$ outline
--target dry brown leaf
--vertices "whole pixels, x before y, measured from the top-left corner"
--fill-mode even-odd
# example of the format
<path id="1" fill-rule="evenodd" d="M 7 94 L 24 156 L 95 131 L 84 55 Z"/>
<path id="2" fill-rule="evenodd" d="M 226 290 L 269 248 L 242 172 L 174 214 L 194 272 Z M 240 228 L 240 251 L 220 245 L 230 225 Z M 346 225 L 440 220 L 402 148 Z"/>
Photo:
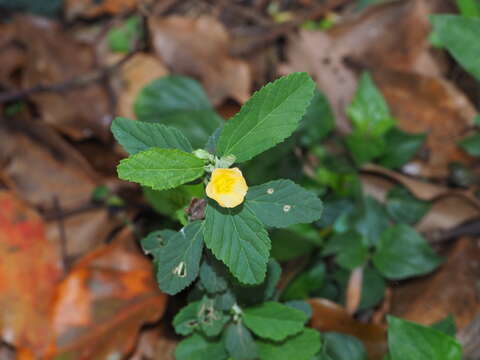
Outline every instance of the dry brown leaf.
<path id="1" fill-rule="evenodd" d="M 134 102 L 140 90 L 152 81 L 160 77 L 167 75 L 168 71 L 165 67 L 156 57 L 143 53 L 137 54 L 123 66 L 119 75 L 121 83 L 119 91 L 120 92 L 118 114 L 131 119 L 135 119 L 135 115 L 133 109 Z"/>
<path id="2" fill-rule="evenodd" d="M 22 75 L 22 88 L 29 88 L 39 85 L 48 85 L 61 83 L 77 79 L 82 76 L 89 75 L 96 70 L 94 52 L 91 47 L 78 42 L 67 34 L 55 23 L 42 18 L 30 16 L 20 16 L 15 18 L 16 40 L 25 46 L 27 62 Z M 82 139 L 95 135 L 104 140 L 110 139 L 109 125 L 111 121 L 108 98 L 105 89 L 95 82 L 81 88 L 69 89 L 59 93 L 38 93 L 30 97 L 38 106 L 42 119 L 74 139 Z"/>
<path id="3" fill-rule="evenodd" d="M 345 309 L 347 313 L 353 315 L 357 310 L 361 300 L 362 292 L 363 271 L 363 267 L 356 267 L 351 273 L 348 281 L 346 293 L 346 300 Z"/>
<path id="4" fill-rule="evenodd" d="M 451 313 L 455 318 L 457 326 L 461 328 L 469 324 L 480 310 L 480 293 L 478 289 L 478 280 L 480 276 L 480 244 L 478 239 L 460 238 L 445 257 L 445 263 L 433 274 L 393 287 L 394 292 L 392 306 L 393 314 L 422 324 L 429 325 L 442 319 Z"/>
<path id="5" fill-rule="evenodd" d="M 0 249 L 2 261 L 0 263 L 0 331 L 3 341 L 12 345 L 20 347 L 25 347 L 36 353 L 46 352 L 52 334 L 49 330 L 48 323 L 48 314 L 50 302 L 54 293 L 56 284 L 63 275 L 58 246 L 45 237 L 45 225 L 37 213 L 28 207 L 10 192 L 2 191 L 0 195 Z"/>
<path id="6" fill-rule="evenodd" d="M 386 333 L 386 329 L 378 325 L 374 324 L 361 323 L 348 314 L 345 309 L 337 304 L 325 299 L 317 298 L 315 299 L 310 299 L 309 302 L 312 307 L 313 314 L 311 322 L 312 327 L 325 332 L 338 332 L 354 336 L 363 342 L 369 355 L 369 359 L 376 360 L 382 359 L 387 350 Z"/>
<path id="7" fill-rule="evenodd" d="M 110 14 L 125 13 L 136 8 L 140 1 L 138 0 L 104 0 L 100 1 L 96 0 L 66 0 L 64 6 L 66 16 L 70 19 L 77 17 L 91 18 L 101 15 Z"/>
<path id="8" fill-rule="evenodd" d="M 129 359 L 130 360 L 143 360 L 147 359 L 152 360 L 175 360 L 174 351 L 179 340 L 172 332 L 172 330 L 169 331 L 168 326 L 164 321 L 158 328 L 156 328 L 147 330 L 141 333 L 138 345 L 135 351 Z"/>
<path id="9" fill-rule="evenodd" d="M 230 37 L 227 31 L 221 23 L 213 17 L 205 16 L 193 18 L 178 16 L 168 17 L 150 17 L 149 26 L 155 51 L 162 61 L 174 72 L 194 77 L 202 82 L 212 102 L 216 105 L 230 97 L 242 104 L 249 98 L 251 89 L 251 73 L 248 64 L 244 61 L 233 58 L 229 55 Z"/>
<path id="10" fill-rule="evenodd" d="M 431 178 L 442 178 L 448 175 L 448 165 L 452 162 L 461 162 L 469 165 L 473 159 L 458 147 L 457 142 L 462 139 L 473 124 L 476 111 L 466 96 L 452 84 L 438 77 L 430 77 L 417 74 L 385 71 L 374 71 L 374 80 L 381 90 L 387 101 L 399 127 L 403 130 L 410 133 L 427 133 L 426 145 L 428 152 L 428 160 L 416 163 L 420 165 L 418 175 Z"/>
<path id="11" fill-rule="evenodd" d="M 167 296 L 160 292 L 153 275 L 151 262 L 140 253 L 137 247 L 132 244 L 132 233 L 126 227 L 112 243 L 89 254 L 77 263 L 66 278 L 59 284 L 51 312 L 51 323 L 56 335 L 56 341 L 51 356 L 79 359 L 108 358 L 115 356 L 121 358 L 132 351 L 136 342 L 139 329 L 143 324 L 157 321 L 165 311 Z"/>
<path id="12" fill-rule="evenodd" d="M 90 202 L 92 191 L 102 182 L 82 156 L 51 129 L 40 122 L 30 121 L 20 117 L 0 122 L 0 168 L 5 181 L 24 200 L 51 213 L 60 209 L 60 213 L 83 207 Z M 71 256 L 77 256 L 102 243 L 113 229 L 119 225 L 120 221 L 109 215 L 106 209 L 100 208 L 70 216 L 64 219 L 61 224 L 59 220 L 53 220 L 48 225 L 48 235 L 50 240 L 59 243 L 61 239 L 60 226 L 64 225 L 67 254 Z M 58 201 L 59 209 L 55 209 L 54 202 Z"/>

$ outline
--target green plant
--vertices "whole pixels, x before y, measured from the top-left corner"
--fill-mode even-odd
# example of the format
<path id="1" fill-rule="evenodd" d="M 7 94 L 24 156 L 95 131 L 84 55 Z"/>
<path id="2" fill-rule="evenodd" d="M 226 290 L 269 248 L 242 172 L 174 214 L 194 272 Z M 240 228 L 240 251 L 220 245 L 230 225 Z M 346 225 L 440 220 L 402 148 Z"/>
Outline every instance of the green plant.
<path id="1" fill-rule="evenodd" d="M 153 256 L 160 288 L 172 296 L 194 283 L 189 304 L 176 315 L 173 324 L 177 333 L 189 337 L 180 343 L 176 351 L 177 359 L 225 359 L 229 357 L 237 359 L 284 359 L 292 358 L 309 360 L 320 350 L 320 333 L 304 327 L 308 319 L 304 306 L 278 303 L 275 287 L 280 275 L 280 267 L 276 261 L 269 258 L 271 243 L 266 227 L 281 228 L 295 224 L 312 222 L 320 218 L 323 206 L 317 195 L 304 189 L 289 180 L 276 180 L 247 188 L 242 172 L 231 165 L 246 162 L 290 136 L 301 120 L 314 94 L 315 85 L 306 73 L 294 73 L 269 84 L 253 95 L 236 116 L 213 132 L 203 149 L 193 150 L 192 144 L 180 130 L 153 122 L 144 122 L 118 118 L 112 123 L 112 131 L 116 139 L 131 156 L 119 163 L 118 172 L 120 178 L 138 183 L 154 191 L 174 191 L 181 195 L 189 191 L 184 187 L 199 187 L 199 191 L 186 218 L 176 217 L 185 225 L 180 231 L 166 230 L 155 231 L 142 240 L 144 251 Z M 191 136 L 185 132 L 198 145 L 203 134 L 198 132 Z M 206 105 L 205 110 L 199 109 L 209 119 L 214 118 Z M 194 87 L 188 80 L 177 79 L 179 84 Z M 179 201 L 180 208 L 189 200 L 188 194 Z M 177 120 L 181 116 L 177 110 L 173 116 Z M 188 109 L 185 116 L 196 115 Z M 138 106 L 139 112 L 145 111 L 145 106 Z M 187 99 L 198 103 L 199 99 Z"/>

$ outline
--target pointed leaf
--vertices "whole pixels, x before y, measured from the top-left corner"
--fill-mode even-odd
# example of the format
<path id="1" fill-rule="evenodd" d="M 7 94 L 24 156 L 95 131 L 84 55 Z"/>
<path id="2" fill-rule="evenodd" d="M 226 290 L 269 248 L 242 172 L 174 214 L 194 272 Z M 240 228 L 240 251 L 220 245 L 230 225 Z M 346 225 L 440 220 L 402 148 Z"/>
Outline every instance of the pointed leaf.
<path id="1" fill-rule="evenodd" d="M 307 319 L 307 317 L 304 312 L 281 304 L 277 302 L 266 302 L 261 305 L 256 307 L 245 309 L 243 318 L 246 326 L 258 336 L 276 341 L 282 340 L 303 330 L 304 324 Z"/>
<path id="2" fill-rule="evenodd" d="M 250 187 L 247 194 L 245 206 L 249 207 L 258 217 L 262 222 L 268 226 L 277 227 L 285 227 L 299 223 L 309 223 L 319 219 L 322 215 L 323 205 L 320 199 L 313 193 L 308 191 L 291 181 L 282 179 L 269 182 L 261 185 Z"/>
<path id="3" fill-rule="evenodd" d="M 184 289 L 194 281 L 198 274 L 200 261 L 203 247 L 202 224 L 199 220 L 189 224 L 170 238 L 163 250 L 160 254 L 158 264 L 157 280 L 161 289 L 168 294 L 173 295 Z"/>
<path id="4" fill-rule="evenodd" d="M 170 149 L 152 148 L 152 149 L 141 152 L 122 160 L 117 168 L 119 177 L 124 180 L 140 183 L 141 185 L 148 186 L 156 190 L 162 190 L 176 187 L 190 181 L 194 180 L 203 175 L 204 171 L 204 162 L 191 154 L 174 149 Z"/>
<path id="5" fill-rule="evenodd" d="M 272 147 L 291 135 L 297 127 L 300 120 L 303 116 L 312 98 L 315 84 L 307 73 L 293 73 L 267 85 L 257 92 L 244 104 L 239 113 L 226 123 L 219 138 L 217 149 L 220 156 L 234 154 L 238 162 L 244 162 Z"/>
<path id="6" fill-rule="evenodd" d="M 270 240 L 266 231 L 261 223 L 255 215 L 248 207 L 240 206 L 231 209 L 227 208 L 222 208 L 211 202 L 207 205 L 204 230 L 205 244 L 213 253 L 218 259 L 223 261 L 235 277 L 240 281 L 247 284 L 258 284 L 264 280 L 266 271 L 266 266 L 268 261 L 270 246 Z"/>
<path id="7" fill-rule="evenodd" d="M 125 118 L 117 117 L 112 123 L 111 130 L 115 138 L 130 155 L 147 150 L 153 147 L 178 149 L 187 152 L 192 152 L 192 146 L 179 130 L 173 127 L 169 127 L 156 123 L 152 123 L 130 120 Z"/>

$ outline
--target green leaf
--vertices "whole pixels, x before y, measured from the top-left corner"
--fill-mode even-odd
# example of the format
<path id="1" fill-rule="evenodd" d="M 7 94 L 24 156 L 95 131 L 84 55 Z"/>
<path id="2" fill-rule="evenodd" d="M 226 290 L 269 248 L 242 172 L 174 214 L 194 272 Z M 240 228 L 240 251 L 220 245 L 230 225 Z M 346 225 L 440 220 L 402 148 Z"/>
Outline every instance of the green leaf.
<path id="1" fill-rule="evenodd" d="M 387 104 L 383 96 L 377 88 L 368 72 L 364 72 L 361 76 L 357 90 L 352 101 L 347 110 L 348 114 L 356 131 L 363 134 L 368 134 L 373 137 L 378 137 L 383 135 L 396 123 L 391 115 Z"/>
<path id="2" fill-rule="evenodd" d="M 309 105 L 305 114 L 300 123 L 298 131 L 300 135 L 299 136 L 300 144 L 306 147 L 310 147 L 318 144 L 323 139 L 333 130 L 335 123 L 334 115 L 326 96 L 317 89 L 316 89 L 310 105 Z"/>
<path id="3" fill-rule="evenodd" d="M 266 301 L 272 299 L 275 293 L 276 285 L 277 285 L 281 275 L 281 268 L 277 261 L 273 259 L 270 259 L 267 266 L 267 272 L 265 280 L 260 285 L 252 286 L 235 286 L 234 290 L 239 300 L 240 301 L 245 304 L 254 304 Z"/>
<path id="4" fill-rule="evenodd" d="M 173 323 L 174 328 L 176 333 L 180 335 L 186 336 L 192 333 L 199 327 L 198 316 L 199 308 L 202 301 L 197 301 L 189 304 L 183 308 L 178 312 L 174 318 Z"/>
<path id="5" fill-rule="evenodd" d="M 107 34 L 107 41 L 111 51 L 121 53 L 127 53 L 133 50 L 135 43 L 142 35 L 141 20 L 140 16 L 132 16 L 119 26 L 113 27 Z"/>
<path id="6" fill-rule="evenodd" d="M 373 257 L 373 263 L 382 274 L 389 279 L 396 280 L 426 274 L 434 270 L 441 262 L 441 258 L 436 255 L 421 235 L 408 225 L 401 224 L 390 228 L 383 234 Z"/>
<path id="7" fill-rule="evenodd" d="M 299 333 L 303 328 L 307 318 L 304 312 L 281 304 L 276 302 L 266 302 L 258 306 L 244 310 L 243 318 L 245 325 L 259 337 L 276 341 L 280 341 L 289 336 Z"/>
<path id="8" fill-rule="evenodd" d="M 276 180 L 261 185 L 250 187 L 247 194 L 245 204 L 252 212 L 256 214 L 261 221 L 268 226 L 277 227 L 285 227 L 299 223 L 309 223 L 319 219 L 322 213 L 323 205 L 320 199 L 313 193 L 306 190 L 289 180 Z"/>
<path id="9" fill-rule="evenodd" d="M 292 300 L 284 303 L 284 305 L 301 311 L 305 313 L 306 317 L 306 322 L 308 322 L 312 317 L 313 311 L 311 306 L 308 302 L 301 300 Z"/>
<path id="10" fill-rule="evenodd" d="M 142 185 L 151 187 L 155 190 L 163 190 L 176 187 L 185 183 L 196 179 L 203 175 L 204 171 L 204 161 L 191 154 L 175 149 L 170 149 L 152 148 L 152 149 L 141 152 L 122 160 L 117 168 L 119 177 L 124 180 L 136 182 Z"/>
<path id="11" fill-rule="evenodd" d="M 462 351 L 459 343 L 453 338 L 437 330 L 391 316 L 388 316 L 388 342 L 391 360 L 460 360 Z"/>
<path id="12" fill-rule="evenodd" d="M 166 76 L 154 81 L 141 90 L 134 105 L 135 114 L 140 121 L 157 122 L 178 128 L 190 141 L 195 149 L 203 147 L 209 137 L 214 131 L 223 121 L 214 110 L 208 98 L 199 83 L 191 78 L 180 76 Z"/>
<path id="13" fill-rule="evenodd" d="M 170 238 L 160 254 L 158 262 L 157 280 L 161 289 L 168 294 L 173 295 L 184 289 L 193 282 L 198 275 L 203 246 L 202 225 L 201 221 L 195 221 L 186 226 L 174 236 Z"/>
<path id="14" fill-rule="evenodd" d="M 480 3 L 476 0 L 456 0 L 457 5 L 460 11 L 460 14 L 467 17 L 480 17 Z"/>
<path id="15" fill-rule="evenodd" d="M 209 340 L 198 334 L 193 334 L 193 335 L 181 341 L 177 346 L 175 352 L 175 360 L 224 360 L 228 358 L 223 343 L 217 340 Z"/>
<path id="16" fill-rule="evenodd" d="M 240 163 L 246 161 L 272 147 L 291 135 L 297 126 L 312 98 L 315 84 L 307 73 L 293 73 L 265 86 L 251 97 L 242 107 L 239 113 L 237 114 L 225 124 L 219 139 L 217 150 L 220 156 L 232 154 L 236 156 L 236 161 Z"/>
<path id="17" fill-rule="evenodd" d="M 389 226 L 389 221 L 388 216 L 382 205 L 375 199 L 369 196 L 365 196 L 355 209 L 355 212 L 350 215 L 350 219 L 352 228 L 362 235 L 368 245 L 374 245 L 378 243 L 382 234 Z"/>
<path id="18" fill-rule="evenodd" d="M 232 273 L 240 282 L 248 284 L 257 284 L 264 281 L 269 254 L 270 246 L 270 240 L 266 231 L 260 221 L 250 209 L 244 206 L 238 206 L 232 209 L 226 208 L 222 208 L 210 201 L 206 210 L 206 216 L 204 230 L 205 244 L 212 251 L 216 258 L 223 261 Z"/>
<path id="19" fill-rule="evenodd" d="M 399 168 L 406 164 L 417 152 L 424 142 L 426 137 L 426 134 L 411 134 L 394 127 L 387 132 L 385 136 L 385 141 L 386 147 L 384 153 L 378 161 L 382 166 L 393 169 Z"/>
<path id="20" fill-rule="evenodd" d="M 229 287 L 226 291 L 219 293 L 215 294 L 213 298 L 215 303 L 215 308 L 221 310 L 225 311 L 229 310 L 233 307 L 236 302 L 235 294 L 233 292 Z"/>
<path id="21" fill-rule="evenodd" d="M 224 338 L 225 346 L 231 358 L 238 360 L 244 360 L 257 359 L 258 356 L 257 351 L 257 346 L 251 334 L 247 328 L 240 322 L 236 323 L 232 323 L 228 325 L 225 331 Z"/>
<path id="22" fill-rule="evenodd" d="M 223 312 L 215 308 L 215 300 L 205 296 L 199 306 L 198 318 L 198 322 L 200 326 L 200 330 L 208 337 L 215 337 L 219 335 L 222 331 L 225 326 L 230 320 L 231 317 Z"/>
<path id="23" fill-rule="evenodd" d="M 190 185 L 182 185 L 173 189 L 171 189 L 160 191 L 151 189 L 147 187 L 143 187 L 143 192 L 145 197 L 156 212 L 166 216 L 169 216 L 176 219 L 175 213 L 179 210 L 185 208 L 194 197 L 199 198 L 204 197 L 204 185 L 202 184 Z"/>
<path id="24" fill-rule="evenodd" d="M 469 154 L 476 157 L 480 157 L 480 133 L 475 134 L 465 138 L 461 141 L 459 143 L 460 147 L 464 150 Z"/>
<path id="25" fill-rule="evenodd" d="M 344 334 L 332 332 L 327 332 L 322 334 L 323 340 L 323 345 L 320 360 L 367 360 L 367 354 L 363 345 L 357 338 Z"/>
<path id="26" fill-rule="evenodd" d="M 287 228 L 288 229 L 274 229 L 270 235 L 272 242 L 271 256 L 278 261 L 288 261 L 299 257 L 310 252 L 315 248 L 315 244 L 310 241 L 309 239 L 302 235 Z M 291 247 L 294 242 L 295 246 Z"/>
<path id="27" fill-rule="evenodd" d="M 167 244 L 167 242 L 177 234 L 177 232 L 172 230 L 167 229 L 165 230 L 160 230 L 154 231 L 150 233 L 144 238 L 140 242 L 143 250 L 147 255 L 150 254 L 154 257 L 154 260 L 157 260 L 160 254 L 163 250 Z"/>
<path id="28" fill-rule="evenodd" d="M 326 270 L 324 262 L 320 262 L 306 271 L 302 273 L 293 280 L 288 286 L 285 290 L 282 295 L 282 300 L 306 299 L 310 297 L 311 292 L 320 289 L 324 284 L 325 279 L 326 275 Z"/>
<path id="29" fill-rule="evenodd" d="M 63 0 L 37 1 L 39 0 L 17 0 L 13 1 L 9 0 L 0 0 L 0 8 L 14 12 L 18 11 L 31 13 L 51 18 L 59 16 L 62 9 Z"/>
<path id="30" fill-rule="evenodd" d="M 478 60 L 478 55 L 480 52 L 480 43 L 478 40 L 480 37 L 480 19 L 454 15 L 430 15 L 430 21 L 432 24 L 435 37 L 463 67 L 467 71 L 473 75 L 478 80 L 480 80 L 480 64 Z"/>
<path id="31" fill-rule="evenodd" d="M 258 340 L 257 342 L 260 359 L 265 360 L 293 360 L 291 359 L 300 360 L 309 360 L 320 350 L 321 346 L 320 334 L 316 331 L 312 329 L 307 328 L 302 332 L 295 336 L 288 338 L 282 342 L 274 342 L 266 340 Z"/>
<path id="32" fill-rule="evenodd" d="M 416 223 L 430 210 L 431 206 L 430 202 L 419 200 L 412 195 L 406 188 L 398 187 L 394 187 L 388 192 L 387 197 L 386 209 L 389 214 L 396 222 L 409 224 L 411 225 Z"/>
<path id="33" fill-rule="evenodd" d="M 442 320 L 439 321 L 431 325 L 432 328 L 436 330 L 444 333 L 450 336 L 455 337 L 457 330 L 454 317 L 450 314 Z"/>
<path id="34" fill-rule="evenodd" d="M 369 134 L 356 130 L 346 136 L 345 140 L 347 146 L 354 161 L 357 166 L 361 166 L 379 157 L 386 152 L 386 145 L 385 141 L 383 137 L 376 136 L 372 136 Z"/>
<path id="35" fill-rule="evenodd" d="M 112 123 L 111 130 L 115 138 L 130 155 L 132 155 L 149 149 L 155 147 L 181 150 L 187 152 L 193 152 L 192 146 L 179 130 L 173 127 L 168 127 L 161 124 L 130 120 L 122 117 L 117 117 Z"/>
<path id="36" fill-rule="evenodd" d="M 323 255 L 336 255 L 336 263 L 345 269 L 352 270 L 364 264 L 368 257 L 368 247 L 365 245 L 361 235 L 355 232 L 348 232 L 346 233 L 339 234 L 332 236 L 323 251 Z"/>
<path id="37" fill-rule="evenodd" d="M 208 256 L 202 263 L 199 274 L 201 283 L 202 285 L 208 293 L 215 293 L 222 292 L 226 290 L 228 286 L 228 278 L 223 267 L 222 263 L 212 257 L 212 256 Z"/>

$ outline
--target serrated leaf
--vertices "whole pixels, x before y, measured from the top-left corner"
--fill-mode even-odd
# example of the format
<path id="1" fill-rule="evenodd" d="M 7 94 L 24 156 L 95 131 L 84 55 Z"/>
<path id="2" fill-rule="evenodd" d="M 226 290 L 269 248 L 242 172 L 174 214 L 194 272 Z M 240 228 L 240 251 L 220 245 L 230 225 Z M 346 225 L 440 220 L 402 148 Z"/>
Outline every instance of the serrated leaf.
<path id="1" fill-rule="evenodd" d="M 191 154 L 175 149 L 170 149 L 152 148 L 152 149 L 141 152 L 122 160 L 117 168 L 118 176 L 122 179 L 138 183 L 156 190 L 163 190 L 176 187 L 190 181 L 194 180 L 203 175 L 204 171 L 204 161 Z"/>
<path id="2" fill-rule="evenodd" d="M 259 337 L 276 341 L 280 341 L 289 336 L 299 333 L 302 329 L 307 318 L 304 312 L 281 304 L 277 302 L 266 302 L 256 307 L 245 309 L 243 317 L 245 325 Z"/>
<path id="3" fill-rule="evenodd" d="M 297 335 L 289 338 L 281 342 L 274 342 L 266 340 L 258 340 L 257 342 L 259 355 L 261 360 L 293 360 L 291 359 L 300 360 L 309 360 L 320 350 L 321 346 L 320 334 L 316 331 L 312 329 L 306 328 L 304 331 Z"/>
<path id="4" fill-rule="evenodd" d="M 228 286 L 227 275 L 222 267 L 225 267 L 222 263 L 210 256 L 208 256 L 202 263 L 200 267 L 200 274 L 199 272 L 200 281 L 202 285 L 208 293 L 215 293 L 222 292 L 226 290 Z"/>
<path id="5" fill-rule="evenodd" d="M 233 323 L 227 326 L 224 337 L 224 341 L 227 351 L 232 358 L 238 360 L 250 360 L 257 359 L 257 346 L 251 334 L 247 328 L 240 322 L 236 323 Z"/>
<path id="6" fill-rule="evenodd" d="M 154 231 L 150 233 L 140 241 L 143 250 L 147 255 L 150 254 L 156 259 L 157 259 L 160 253 L 165 247 L 167 243 L 176 233 L 175 231 L 167 229 L 161 230 Z"/>
<path id="7" fill-rule="evenodd" d="M 182 150 L 186 152 L 192 152 L 192 146 L 182 133 L 177 129 L 173 127 L 168 127 L 161 124 L 130 120 L 122 117 L 117 117 L 112 123 L 111 130 L 115 138 L 126 151 L 131 155 L 147 150 L 153 147 Z"/>
<path id="8" fill-rule="evenodd" d="M 198 274 L 203 245 L 202 224 L 200 221 L 195 221 L 186 226 L 174 236 L 170 238 L 160 254 L 158 262 L 157 280 L 161 289 L 168 294 L 173 295 L 184 289 L 194 281 Z"/>
<path id="9" fill-rule="evenodd" d="M 252 211 L 244 206 L 238 206 L 232 209 L 226 208 L 222 208 L 210 201 L 206 210 L 206 216 L 204 230 L 205 245 L 212 251 L 216 258 L 224 262 L 232 273 L 240 282 L 248 284 L 257 284 L 264 281 L 269 254 L 270 246 L 270 240 L 266 231 L 261 223 Z"/>
<path id="10" fill-rule="evenodd" d="M 173 323 L 174 328 L 176 333 L 184 336 L 188 335 L 192 333 L 199 327 L 198 319 L 198 315 L 199 307 L 202 301 L 197 301 L 189 304 L 183 308 L 178 312 L 174 318 Z"/>
<path id="11" fill-rule="evenodd" d="M 391 360 L 460 360 L 462 353 L 460 344 L 453 338 L 439 331 L 401 319 L 392 316 L 388 316 L 388 342 Z"/>
<path id="12" fill-rule="evenodd" d="M 304 189 L 290 180 L 276 180 L 261 185 L 250 187 L 246 197 L 245 206 L 251 209 L 262 222 L 268 226 L 283 228 L 298 223 L 309 223 L 319 219 L 322 215 L 323 205 L 320 199 L 313 193 Z"/>
<path id="13" fill-rule="evenodd" d="M 423 237 L 411 227 L 407 225 L 402 224 L 390 228 L 383 233 L 372 259 L 375 266 L 383 275 L 389 279 L 396 280 L 425 274 L 434 270 L 441 262 L 441 258 L 435 254 Z"/>
<path id="14" fill-rule="evenodd" d="M 240 163 L 246 161 L 272 147 L 291 135 L 296 128 L 311 100 L 316 85 L 307 73 L 293 73 L 265 86 L 254 94 L 242 107 L 239 113 L 226 123 L 220 136 L 217 147 L 217 151 L 220 156 L 232 154 L 236 156 L 236 161 Z"/>
<path id="15" fill-rule="evenodd" d="M 193 335 L 185 339 L 178 344 L 175 351 L 175 356 L 176 360 L 224 360 L 228 358 L 223 343 L 218 340 L 209 340 L 198 334 L 193 334 Z"/>
<path id="16" fill-rule="evenodd" d="M 435 37 L 450 53 L 466 70 L 480 81 L 480 64 L 478 60 L 478 55 L 480 52 L 480 43 L 478 40 L 480 37 L 480 19 L 454 15 L 431 15 L 430 18 L 433 28 L 433 33 Z"/>
<path id="17" fill-rule="evenodd" d="M 361 76 L 357 90 L 352 101 L 347 110 L 348 115 L 351 120 L 356 131 L 364 134 L 368 134 L 373 137 L 378 137 L 383 135 L 396 123 L 391 115 L 387 104 L 383 96 L 377 88 L 368 72 L 364 72 Z"/>
<path id="18" fill-rule="evenodd" d="M 208 138 L 223 121 L 214 110 L 207 96 L 198 82 L 188 77 L 178 76 L 166 76 L 152 82 L 141 90 L 134 105 L 135 114 L 140 121 L 157 122 L 178 128 L 190 141 L 194 148 L 199 148 L 203 147 Z"/>

